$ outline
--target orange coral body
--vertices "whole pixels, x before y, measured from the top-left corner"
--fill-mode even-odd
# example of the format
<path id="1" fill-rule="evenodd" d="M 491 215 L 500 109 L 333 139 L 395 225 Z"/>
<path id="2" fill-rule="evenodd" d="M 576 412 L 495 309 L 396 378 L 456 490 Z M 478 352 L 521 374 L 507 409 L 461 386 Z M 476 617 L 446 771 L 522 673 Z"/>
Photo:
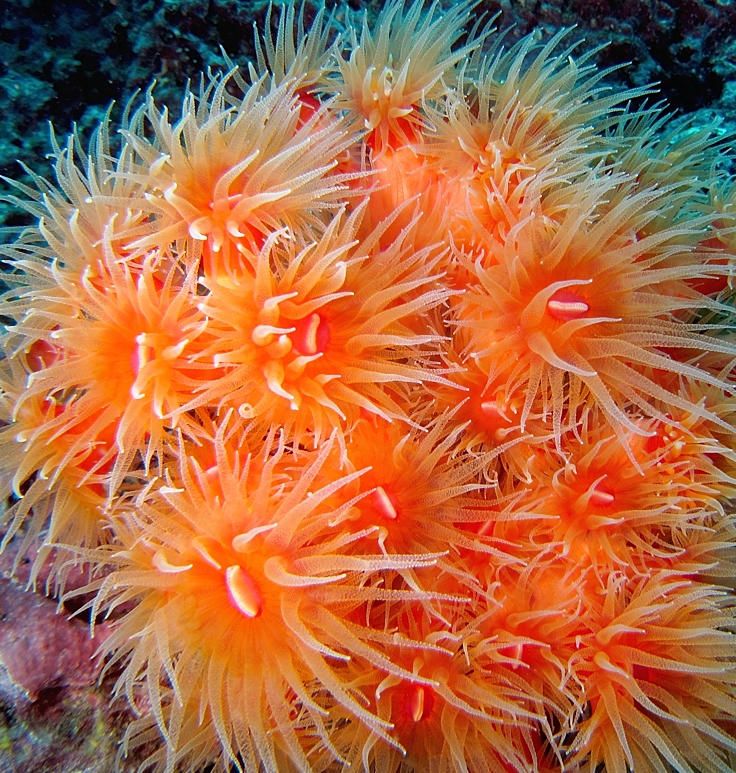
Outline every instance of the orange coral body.
<path id="1" fill-rule="evenodd" d="M 173 123 L 151 96 L 128 116 L 115 154 L 104 122 L 84 153 L 77 136 L 54 148 L 57 187 L 39 177 L 24 206 L 35 222 L 3 250 L 6 263 L 0 384 L 0 476 L 7 500 L 2 548 L 40 545 L 30 581 L 50 565 L 49 586 L 67 599 L 85 593 L 93 627 L 110 618 L 101 651 L 119 674 L 115 689 L 135 710 L 120 755 L 141 755 L 141 770 L 294 773 L 656 773 L 722 773 L 736 765 L 736 610 L 732 590 L 736 576 L 736 342 L 734 338 L 734 184 L 715 162 L 722 145 L 714 131 L 668 131 L 661 111 L 628 106 L 648 89 L 606 94 L 600 73 L 562 32 L 543 45 L 528 37 L 507 50 L 482 20 L 465 32 L 475 5 L 465 0 L 451 11 L 390 0 L 374 27 L 319 10 L 310 29 L 288 3 L 256 38 L 256 62 L 207 78 Z M 88 564 L 90 585 L 63 595 L 71 567 Z"/>

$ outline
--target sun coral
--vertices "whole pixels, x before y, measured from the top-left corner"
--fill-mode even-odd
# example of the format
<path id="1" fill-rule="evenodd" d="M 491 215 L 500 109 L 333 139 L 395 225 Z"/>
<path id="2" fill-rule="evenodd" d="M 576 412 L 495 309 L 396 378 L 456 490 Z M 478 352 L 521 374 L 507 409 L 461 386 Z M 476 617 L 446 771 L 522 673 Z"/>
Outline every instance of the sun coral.
<path id="1" fill-rule="evenodd" d="M 712 253 L 700 254 L 696 239 L 698 220 L 688 227 L 679 224 L 645 233 L 651 220 L 669 205 L 665 194 L 655 189 L 633 192 L 612 206 L 607 204 L 614 186 L 626 186 L 624 179 L 615 177 L 580 180 L 559 224 L 539 214 L 531 203 L 497 248 L 480 254 L 468 271 L 475 272 L 477 284 L 470 287 L 459 305 L 459 342 L 492 382 L 500 378 L 506 394 L 520 388 L 525 398 L 520 419 L 522 429 L 539 395 L 543 395 L 558 443 L 565 409 L 568 417 L 574 420 L 583 402 L 595 401 L 616 431 L 643 432 L 628 409 L 630 403 L 646 416 L 659 415 L 652 403 L 659 399 L 721 425 L 722 421 L 701 405 L 689 404 L 686 396 L 671 389 L 659 373 L 677 374 L 682 381 L 728 388 L 727 381 L 688 361 L 687 352 L 722 352 L 732 359 L 736 352 L 733 342 L 719 335 L 721 326 L 694 319 L 695 310 L 724 308 L 721 303 L 693 289 L 687 280 L 707 274 L 728 275 L 728 266 L 712 263 Z"/>
<path id="2" fill-rule="evenodd" d="M 16 348 L 16 361 L 25 361 L 25 368 L 13 368 L 15 398 L 13 412 L 15 439 L 24 445 L 23 462 L 17 466 L 13 484 L 17 494 L 23 482 L 36 471 L 52 480 L 80 454 L 99 454 L 90 471 L 110 463 L 109 489 L 112 496 L 137 454 L 141 454 L 146 471 L 167 441 L 166 431 L 177 423 L 170 415 L 189 402 L 209 366 L 193 361 L 208 322 L 196 305 L 196 269 L 183 270 L 177 263 L 164 261 L 152 252 L 140 268 L 107 255 L 105 261 L 84 269 L 81 274 L 67 271 L 56 262 L 22 266 L 34 285 L 21 292 L 18 302 L 27 308 L 22 320 L 7 331 Z M 39 405 L 26 411 L 29 402 L 41 400 L 43 419 L 38 416 Z M 51 465 L 40 460 L 55 454 L 56 458 Z M 17 379 L 25 380 L 24 389 L 18 389 Z M 63 449 L 58 447 L 62 437 L 67 441 Z"/>
<path id="3" fill-rule="evenodd" d="M 507 48 L 468 0 L 452 8 L 389 0 L 375 24 L 320 7 L 306 30 L 307 8 L 287 4 L 256 33 L 256 61 L 203 77 L 174 122 L 149 91 L 142 105 L 127 107 L 117 145 L 107 117 L 88 143 L 53 140 L 55 184 L 35 174 L 6 197 L 33 221 L 0 251 L 4 272 L 0 374 L 0 478 L 6 500 L 2 548 L 16 550 L 15 568 L 38 547 L 29 577 L 88 614 L 109 674 L 134 714 L 120 751 L 120 768 L 136 762 L 141 772 L 396 773 L 726 773 L 736 765 L 736 514 L 736 342 L 733 335 L 736 222 L 726 143 L 712 127 L 674 127 L 660 107 L 634 107 L 651 89 L 613 93 L 567 30 L 542 43 L 530 36 Z M 88 586 L 71 588 L 71 571 L 87 571 Z"/>
<path id="4" fill-rule="evenodd" d="M 593 772 L 601 762 L 606 770 L 655 769 L 666 763 L 676 770 L 724 771 L 724 760 L 736 750 L 736 741 L 714 721 L 723 706 L 732 701 L 735 675 L 730 645 L 733 634 L 732 598 L 725 590 L 699 586 L 687 580 L 673 578 L 666 574 L 649 577 L 631 585 L 621 581 L 611 581 L 600 614 L 592 618 L 591 635 L 573 658 L 574 669 L 583 686 L 589 715 L 581 722 L 571 746 L 572 764 Z"/>
<path id="5" fill-rule="evenodd" d="M 353 424 L 361 409 L 388 419 L 410 419 L 384 384 L 448 383 L 438 358 L 440 339 L 424 321 L 427 312 L 446 301 L 448 291 L 439 284 L 435 266 L 440 258 L 428 249 L 417 250 L 409 237 L 395 239 L 389 248 L 379 252 L 377 243 L 382 229 L 364 240 L 357 251 L 355 235 L 363 210 L 361 205 L 344 224 L 341 214 L 336 215 L 319 241 L 298 251 L 290 238 L 281 247 L 278 233 L 266 244 L 255 260 L 254 274 L 226 288 L 204 279 L 200 282 L 211 291 L 199 305 L 212 323 L 207 331 L 213 342 L 201 355 L 216 367 L 225 366 L 225 373 L 212 381 L 195 402 L 235 406 L 243 417 L 253 419 L 256 425 L 279 425 L 301 443 L 310 435 L 316 444 L 336 426 L 342 430 Z"/>
<path id="6" fill-rule="evenodd" d="M 274 770 L 278 760 L 290 759 L 297 768 L 309 765 L 299 737 L 313 733 L 330 748 L 327 708 L 337 703 L 381 736 L 388 739 L 388 723 L 373 715 L 351 694 L 349 675 L 339 666 L 356 659 L 398 677 L 411 678 L 411 674 L 371 644 L 371 630 L 352 625 L 344 619 L 353 609 L 377 596 L 367 581 L 386 571 L 424 567 L 437 561 L 437 555 L 351 555 L 350 544 L 366 533 L 341 534 L 330 527 L 352 503 L 352 499 L 336 509 L 327 504 L 333 494 L 362 474 L 358 470 L 320 488 L 313 484 L 335 440 L 324 442 L 318 454 L 293 459 L 282 439 L 262 449 L 267 461 L 252 468 L 250 455 L 241 461 L 237 448 L 229 460 L 223 437 L 225 420 L 216 439 L 216 467 L 204 471 L 181 450 L 177 479 L 167 478 L 166 485 L 141 492 L 132 510 L 123 506 L 113 516 L 120 543 L 110 548 L 114 571 L 102 580 L 93 607 L 111 610 L 137 596 L 141 602 L 121 618 L 102 649 L 114 654 L 113 663 L 134 649 L 117 685 L 132 701 L 142 685 L 151 704 L 151 715 L 130 727 L 131 744 L 154 719 L 167 741 L 167 750 L 153 755 L 171 769 L 181 760 L 219 759 L 237 761 L 236 753 L 260 759 Z M 402 599 L 402 591 L 379 591 L 379 597 Z M 170 683 L 165 690 L 160 687 L 162 677 Z"/>
<path id="7" fill-rule="evenodd" d="M 400 147 L 417 139 L 427 124 L 421 112 L 422 103 L 437 99 L 445 93 L 453 78 L 456 65 L 482 43 L 485 33 L 452 50 L 453 46 L 463 33 L 465 24 L 469 21 L 474 2 L 464 0 L 453 9 L 452 15 L 438 13 L 439 5 L 435 1 L 428 10 L 423 9 L 423 3 L 414 3 L 406 9 L 403 1 L 388 3 L 380 13 L 373 29 L 364 15 L 359 38 L 354 27 L 349 26 L 350 48 L 347 62 L 340 53 L 336 59 L 336 76 L 326 82 L 337 97 L 335 108 L 346 110 L 350 119 L 368 130 L 367 142 L 379 152 L 388 147 Z"/>
<path id="8" fill-rule="evenodd" d="M 248 89 L 241 100 L 234 100 L 227 91 L 228 77 L 218 77 L 202 88 L 198 98 L 188 92 L 179 122 L 172 128 L 166 110 L 159 111 L 150 95 L 145 108 L 136 112 L 125 134 L 136 157 L 136 166 L 126 174 L 133 180 L 144 178 L 148 184 L 140 199 L 128 202 L 148 215 L 143 224 L 128 231 L 129 249 L 137 254 L 187 239 L 201 243 L 203 271 L 214 278 L 242 275 L 273 231 L 285 228 L 304 239 L 324 226 L 322 211 L 333 209 L 351 175 L 331 174 L 341 153 L 355 140 L 338 117 L 322 108 L 303 123 L 300 100 L 295 88 L 300 81 L 288 80 L 268 91 L 259 80 Z M 147 140 L 146 118 L 156 142 Z"/>

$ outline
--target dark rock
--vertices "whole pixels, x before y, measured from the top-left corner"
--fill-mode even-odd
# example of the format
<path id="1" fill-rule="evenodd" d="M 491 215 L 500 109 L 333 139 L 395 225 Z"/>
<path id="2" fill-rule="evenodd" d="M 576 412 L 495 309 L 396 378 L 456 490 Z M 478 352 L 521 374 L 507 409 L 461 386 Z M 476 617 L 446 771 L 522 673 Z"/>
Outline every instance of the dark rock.
<path id="1" fill-rule="evenodd" d="M 129 720 L 127 711 L 110 700 L 110 683 L 97 684 L 102 663 L 93 656 L 100 639 L 90 641 L 88 625 L 59 613 L 55 602 L 20 587 L 11 580 L 0 578 L 0 773 L 108 773 L 113 770 L 123 729 Z M 139 761 L 130 760 L 123 765 L 123 770 L 134 770 Z M 104 636 L 106 629 L 100 628 L 99 635 Z"/>

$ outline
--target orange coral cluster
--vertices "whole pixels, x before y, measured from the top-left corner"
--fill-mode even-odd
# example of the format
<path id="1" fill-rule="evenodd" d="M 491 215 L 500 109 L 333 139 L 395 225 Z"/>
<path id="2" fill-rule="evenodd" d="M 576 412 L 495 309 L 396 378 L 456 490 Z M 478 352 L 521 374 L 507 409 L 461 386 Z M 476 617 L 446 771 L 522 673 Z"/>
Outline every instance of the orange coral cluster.
<path id="1" fill-rule="evenodd" d="M 4 249 L 5 281 L 0 466 L 9 504 L 4 543 L 41 544 L 32 577 L 51 564 L 51 581 L 61 593 L 72 565 L 88 565 L 91 618 L 111 625 L 101 648 L 135 714 L 121 754 L 161 739 L 142 767 L 156 771 L 216 770 L 507 773 L 727 772 L 736 760 L 735 527 L 730 501 L 736 491 L 736 343 L 733 336 L 736 195 L 716 162 L 724 147 L 716 132 L 688 126 L 668 131 L 660 109 L 629 107 L 648 91 L 609 92 L 587 55 L 577 56 L 564 31 L 542 46 L 530 37 L 508 48 L 475 15 L 468 0 L 449 11 L 391 0 L 372 26 L 318 12 L 309 30 L 290 5 L 257 41 L 257 60 L 242 71 L 204 77 L 198 93 L 188 92 L 176 122 L 152 98 L 128 112 L 118 141 L 103 122 L 85 152 L 75 136 L 55 149 L 56 185 L 38 177 L 14 199 L 36 222 Z"/>

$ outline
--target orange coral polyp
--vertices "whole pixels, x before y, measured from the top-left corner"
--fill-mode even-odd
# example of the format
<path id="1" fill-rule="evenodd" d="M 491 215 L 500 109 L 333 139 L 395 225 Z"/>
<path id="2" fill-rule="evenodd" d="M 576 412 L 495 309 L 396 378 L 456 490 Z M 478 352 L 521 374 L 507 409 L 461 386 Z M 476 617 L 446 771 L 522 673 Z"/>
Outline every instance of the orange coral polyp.
<path id="1" fill-rule="evenodd" d="M 57 406 L 44 422 L 24 435 L 26 463 L 20 465 L 26 475 L 31 471 L 29 463 L 37 455 L 33 448 L 59 439 L 66 449 L 56 471 L 83 454 L 91 465 L 90 449 L 100 447 L 100 438 L 114 427 L 114 449 L 109 447 L 91 469 L 100 473 L 114 459 L 110 477 L 110 496 L 114 493 L 137 452 L 150 442 L 143 461 L 147 466 L 164 441 L 165 427 L 173 426 L 175 419 L 167 418 L 190 399 L 201 380 L 203 367 L 191 358 L 208 323 L 198 312 L 190 293 L 197 276 L 192 270 L 183 278 L 177 265 L 170 268 L 163 283 L 156 276 L 158 256 L 151 256 L 140 269 L 111 261 L 99 266 L 94 280 L 86 269 L 79 278 L 53 265 L 44 280 L 56 282 L 54 290 L 38 289 L 32 313 L 16 329 L 20 335 L 33 335 L 30 325 L 52 320 L 54 329 L 47 333 L 56 354 L 32 361 L 32 365 L 47 365 L 28 374 L 26 391 L 17 401 L 15 411 L 18 418 L 27 400 L 39 397 Z"/>
<path id="2" fill-rule="evenodd" d="M 388 418 L 404 418 L 382 384 L 442 381 L 430 359 L 432 346 L 439 342 L 423 315 L 443 302 L 448 293 L 436 287 L 431 271 L 438 258 L 427 259 L 428 250 L 403 258 L 411 246 L 400 239 L 382 253 L 383 270 L 360 271 L 369 256 L 355 252 L 354 238 L 366 207 L 364 203 L 347 219 L 336 217 L 318 243 L 299 249 L 289 240 L 271 239 L 258 256 L 253 277 L 227 287 L 204 281 L 210 292 L 199 304 L 208 316 L 218 321 L 207 330 L 216 340 L 205 352 L 217 366 L 230 363 L 236 366 L 202 392 L 211 401 L 222 386 L 230 389 L 227 404 L 238 408 L 242 415 L 269 424 L 274 422 L 291 427 L 299 438 L 309 434 L 318 437 L 349 423 L 361 408 Z M 419 330 L 410 330 L 403 321 L 412 316 Z M 383 234 L 386 226 L 379 226 L 371 237 L 374 242 Z M 425 367 L 414 366 L 414 359 L 424 356 Z M 232 389 L 235 380 L 242 386 Z"/>
<path id="3" fill-rule="evenodd" d="M 51 337 L 64 350 L 66 359 L 75 358 L 85 363 L 88 370 L 88 383 L 113 388 L 109 395 L 110 402 L 124 405 L 131 396 L 134 400 L 149 399 L 157 416 L 163 417 L 163 403 L 167 401 L 167 414 L 177 402 L 171 403 L 169 395 L 176 380 L 176 366 L 187 361 L 187 349 L 204 331 L 206 322 L 193 307 L 189 293 L 196 278 L 191 272 L 181 287 L 173 283 L 180 277 L 175 267 L 163 285 L 157 280 L 152 259 L 139 275 L 135 275 L 126 268 L 109 269 L 98 281 L 106 285 L 103 291 L 83 277 L 82 282 L 83 292 L 79 292 L 58 274 L 55 279 L 70 292 L 68 299 L 60 298 L 60 303 L 79 304 L 89 319 L 79 319 L 77 323 L 51 332 Z M 34 374 L 34 381 L 53 372 L 53 366 L 45 372 Z M 37 307 L 36 314 L 43 316 L 43 307 Z M 119 377 L 113 381 L 108 377 L 112 372 Z M 79 377 L 82 384 L 85 375 L 83 370 Z"/>
<path id="4" fill-rule="evenodd" d="M 736 346 L 733 333 L 734 191 L 727 146 L 717 126 L 672 124 L 660 107 L 637 107 L 650 88 L 607 92 L 604 76 L 564 30 L 539 44 L 544 29 L 505 48 L 470 0 L 443 11 L 438 2 L 388 0 L 373 26 L 347 8 L 315 12 L 286 3 L 256 33 L 256 61 L 203 77 L 197 94 L 187 89 L 178 121 L 148 95 L 128 110 L 115 143 L 107 116 L 84 151 L 78 135 L 52 147 L 56 184 L 33 174 L 6 199 L 32 219 L 12 244 L 4 244 L 0 373 L 0 479 L 7 505 L 0 517 L 2 544 L 17 577 L 34 549 L 29 578 L 82 603 L 95 633 L 105 618 L 100 654 L 133 712 L 117 765 L 160 773 L 338 773 L 652 773 L 725 773 L 736 756 L 736 605 L 731 592 L 736 574 Z M 71 591 L 72 571 L 87 575 L 88 586 Z"/>
<path id="5" fill-rule="evenodd" d="M 215 510 L 210 515 L 214 526 L 220 521 L 220 534 L 212 537 L 216 530 L 195 536 L 177 546 L 149 547 L 146 556 L 139 559 L 163 575 L 171 576 L 165 583 L 173 604 L 175 595 L 179 600 L 180 623 L 197 635 L 200 646 L 212 657 L 219 647 L 216 636 L 208 635 L 209 618 L 214 612 L 222 618 L 222 630 L 236 627 L 243 646 L 254 647 L 262 633 L 261 629 L 250 627 L 263 617 L 263 625 L 272 625 L 279 614 L 281 590 L 267 579 L 264 572 L 264 560 L 256 554 L 245 555 L 235 547 L 244 536 L 249 540 L 258 534 L 235 535 L 228 543 L 226 534 L 234 532 L 222 526 L 222 515 Z"/>
<path id="6" fill-rule="evenodd" d="M 438 6 L 434 3 L 424 15 L 418 3 L 405 10 L 402 2 L 386 5 L 377 18 L 375 33 L 370 29 L 364 16 L 359 39 L 353 31 L 348 61 L 338 56 L 339 78 L 328 79 L 329 86 L 336 94 L 336 109 L 347 110 L 351 119 L 369 132 L 367 140 L 379 156 L 387 148 L 407 144 L 419 136 L 426 123 L 420 109 L 423 101 L 440 97 L 447 86 L 443 81 L 458 61 L 478 47 L 488 33 L 487 29 L 456 50 L 451 50 L 470 14 L 471 3 L 465 0 L 454 9 L 451 17 L 436 14 Z"/>
<path id="7" fill-rule="evenodd" d="M 375 597 L 371 588 L 360 581 L 369 572 L 420 569 L 437 561 L 437 556 L 352 556 L 345 549 L 365 534 L 329 533 L 351 502 L 332 507 L 333 496 L 359 478 L 361 472 L 346 474 L 321 486 L 315 485 L 334 442 L 334 435 L 317 454 L 302 454 L 300 462 L 292 458 L 282 442 L 265 446 L 265 461 L 257 474 L 250 460 L 230 466 L 224 423 L 215 438 L 219 484 L 212 488 L 210 478 L 195 462 L 180 457 L 179 488 L 167 485 L 142 495 L 135 510 L 122 510 L 115 515 L 123 545 L 111 558 L 115 570 L 101 584 L 96 606 L 134 592 L 142 596 L 141 604 L 124 616 L 113 637 L 102 645 L 111 651 L 125 642 L 127 633 L 148 619 L 143 641 L 143 660 L 131 662 L 118 683 L 118 689 L 130 691 L 141 670 L 166 674 L 176 699 L 171 703 L 164 691 L 151 691 L 155 721 L 175 746 L 204 748 L 219 742 L 228 751 L 233 732 L 220 721 L 223 709 L 247 712 L 251 739 L 266 760 L 285 744 L 291 761 L 306 765 L 297 737 L 297 728 L 307 726 L 325 740 L 324 711 L 318 704 L 325 695 L 387 742 L 389 725 L 357 702 L 336 663 L 348 663 L 353 658 L 404 679 L 413 675 L 389 659 L 367 629 L 349 622 L 349 612 Z M 290 692 L 302 707 L 299 723 L 284 720 L 283 703 Z M 190 738 L 187 723 L 198 715 L 201 727 Z M 251 706 L 245 704 L 262 694 L 268 711 Z M 201 663 L 191 681 L 183 679 L 195 662 Z M 389 591 L 385 599 L 402 598 L 401 591 Z M 220 672 L 227 686 L 212 681 Z M 281 717 L 277 727 L 271 726 L 273 717 Z"/>
<path id="8" fill-rule="evenodd" d="M 156 225 L 130 243 L 130 250 L 145 251 L 188 236 L 204 245 L 204 266 L 207 276 L 217 279 L 239 278 L 249 267 L 272 231 L 283 228 L 295 232 L 315 233 L 323 228 L 321 212 L 337 208 L 333 203 L 355 175 L 331 174 L 339 157 L 350 143 L 346 130 L 321 107 L 309 120 L 303 121 L 296 80 L 288 80 L 264 94 L 260 81 L 245 89 L 243 100 L 237 103 L 225 93 L 227 77 L 215 81 L 201 94 L 199 107 L 193 96 L 185 102 L 182 119 L 172 128 L 165 113 L 160 113 L 150 98 L 145 113 L 161 146 L 161 151 L 138 134 L 131 138 L 141 163 L 148 164 L 155 183 L 155 193 L 146 193 L 140 205 Z M 135 119 L 142 124 L 142 112 Z"/>
<path id="9" fill-rule="evenodd" d="M 365 116 L 365 128 L 370 131 L 374 130 L 385 120 L 395 131 L 399 138 L 406 139 L 398 119 L 409 117 L 414 111 L 416 106 L 412 103 L 411 97 L 404 97 L 402 91 L 406 80 L 408 68 L 408 61 L 397 75 L 391 67 L 384 67 L 379 71 L 374 65 L 367 68 L 360 93 L 353 95 L 353 99 L 359 107 L 359 112 Z"/>
<path id="10" fill-rule="evenodd" d="M 672 322 L 673 310 L 692 307 L 684 281 L 692 261 L 683 250 L 678 261 L 666 259 L 657 244 L 666 240 L 666 234 L 622 244 L 610 233 L 617 219 L 631 204 L 627 201 L 594 225 L 586 242 L 577 229 L 586 208 L 568 210 L 565 221 L 549 233 L 548 224 L 533 216 L 518 223 L 513 241 L 495 253 L 496 263 L 484 266 L 478 258 L 475 268 L 479 283 L 459 303 L 459 329 L 468 328 L 470 343 L 466 351 L 494 381 L 506 373 L 509 385 L 517 384 L 518 363 L 511 359 L 502 365 L 504 355 L 515 350 L 524 361 L 536 389 L 547 391 L 556 416 L 560 415 L 565 392 L 561 379 L 565 373 L 576 394 L 583 384 L 609 416 L 612 425 L 640 431 L 626 416 L 626 395 L 635 394 L 638 406 L 651 405 L 664 389 L 647 374 L 647 367 L 676 369 L 683 378 L 710 384 L 712 376 L 699 368 L 664 357 L 656 347 L 659 341 L 687 348 L 696 329 Z M 731 344 L 695 334 L 701 346 L 717 350 L 729 348 Z M 609 234 L 611 249 L 589 243 L 598 229 Z M 545 245 L 545 260 L 536 263 L 534 246 L 528 254 L 525 245 L 538 242 Z M 534 395 L 527 392 L 524 414 L 529 413 Z M 692 409 L 706 419 L 707 412 L 695 405 Z M 646 258 L 645 267 L 637 265 Z M 670 398 L 679 405 L 679 397 Z"/>

